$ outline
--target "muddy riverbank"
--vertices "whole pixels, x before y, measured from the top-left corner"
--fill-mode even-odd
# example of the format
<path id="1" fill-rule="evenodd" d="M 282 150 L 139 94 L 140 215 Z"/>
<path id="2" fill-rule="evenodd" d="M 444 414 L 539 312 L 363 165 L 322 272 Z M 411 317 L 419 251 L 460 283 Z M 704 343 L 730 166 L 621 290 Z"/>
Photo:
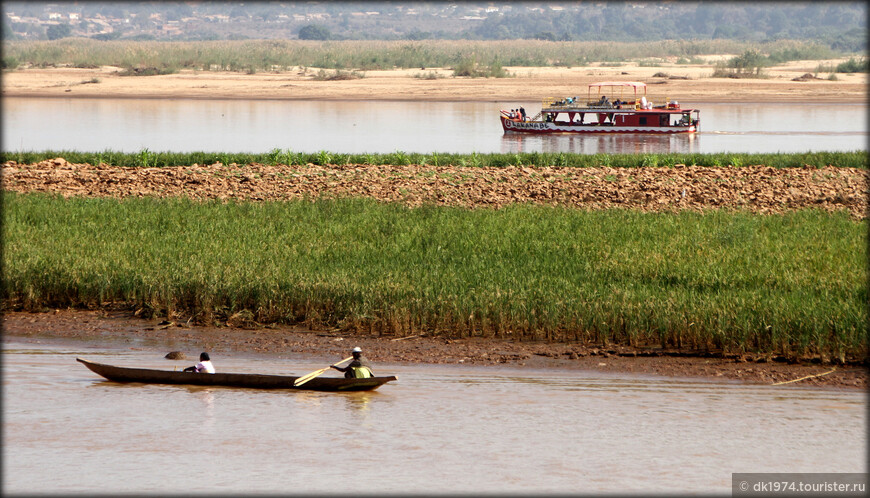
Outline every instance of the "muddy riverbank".
<path id="1" fill-rule="evenodd" d="M 423 336 L 412 336 L 399 338 L 345 335 L 338 331 L 314 331 L 296 327 L 278 325 L 266 327 L 207 327 L 188 325 L 183 320 L 143 319 L 126 310 L 53 310 L 41 313 L 7 312 L 3 317 L 4 337 L 30 341 L 73 340 L 94 344 L 128 344 L 135 349 L 152 349 L 159 355 L 178 350 L 186 355 L 185 361 L 193 360 L 200 351 L 207 350 L 218 365 L 221 357 L 246 352 L 278 356 L 301 355 L 322 359 L 327 363 L 343 358 L 351 347 L 361 346 L 373 363 L 493 365 L 529 368 L 546 368 L 619 372 L 676 377 L 698 377 L 767 384 L 795 381 L 795 385 L 856 389 L 867 389 L 868 370 L 861 366 L 790 363 L 779 357 L 767 355 L 721 355 L 671 350 L 630 348 L 621 346 L 607 347 L 560 343 L 523 343 L 486 339 L 451 339 Z"/>
<path id="2" fill-rule="evenodd" d="M 730 167 L 620 168 L 481 168 L 349 165 L 337 166 L 196 165 L 167 168 L 127 168 L 72 164 L 60 158 L 31 165 L 7 162 L 2 170 L 4 191 L 44 192 L 68 196 L 130 197 L 153 196 L 165 197 L 186 196 L 198 199 L 278 200 L 324 196 L 367 196 L 381 201 L 473 207 L 497 207 L 518 202 L 548 203 L 590 209 L 621 207 L 646 210 L 744 209 L 764 213 L 810 208 L 849 211 L 855 219 L 867 218 L 867 171 L 848 168 L 771 168 L 763 166 Z M 4 333 L 12 338 L 85 340 L 93 343 L 116 342 L 168 352 L 176 349 L 194 357 L 200 350 L 212 351 L 217 358 L 237 352 L 314 355 L 327 362 L 345 357 L 349 348 L 360 344 L 374 362 L 492 365 L 595 370 L 684 377 L 702 377 L 770 384 L 804 378 L 797 384 L 847 388 L 867 388 L 867 369 L 858 366 L 790 362 L 772 355 L 707 355 L 700 353 L 562 343 L 517 343 L 501 340 L 467 339 L 460 340 L 421 336 L 401 338 L 344 335 L 338 331 L 313 331 L 292 327 L 243 324 L 215 327 L 193 326 L 180 318 L 144 320 L 130 311 L 97 311 L 61 310 L 42 313 L 9 312 L 4 315 Z"/>

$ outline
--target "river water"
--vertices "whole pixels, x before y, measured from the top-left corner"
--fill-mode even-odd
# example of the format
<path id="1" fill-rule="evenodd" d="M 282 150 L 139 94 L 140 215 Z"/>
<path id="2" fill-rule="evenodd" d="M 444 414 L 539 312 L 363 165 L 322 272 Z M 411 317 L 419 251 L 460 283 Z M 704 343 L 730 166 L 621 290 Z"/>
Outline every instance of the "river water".
<path id="1" fill-rule="evenodd" d="M 3 492 L 8 493 L 340 493 L 623 493 L 729 493 L 732 472 L 866 472 L 866 394 L 862 392 L 569 371 L 425 365 L 375 365 L 378 374 L 396 374 L 400 380 L 370 393 L 326 393 L 117 384 L 102 380 L 74 360 L 78 356 L 113 364 L 161 368 L 187 365 L 161 359 L 165 351 L 45 342 L 37 345 L 6 338 L 3 347 Z M 266 152 L 278 148 L 301 152 L 329 151 L 342 153 L 437 152 L 800 152 L 811 150 L 867 150 L 866 104 L 702 104 L 702 132 L 691 136 L 504 136 L 497 118 L 499 110 L 519 106 L 535 110 L 535 103 L 337 102 L 3 98 L 3 150 L 160 151 Z M 300 374 L 323 367 L 324 362 L 302 357 L 270 357 L 238 354 L 214 360 L 222 371 Z"/>
<path id="2" fill-rule="evenodd" d="M 634 134 L 628 135 L 543 136 L 505 135 L 498 120 L 499 110 L 523 106 L 534 115 L 541 102 L 500 103 L 436 102 L 199 100 L 3 98 L 3 151 L 75 150 L 136 152 L 146 148 L 152 151 L 188 152 L 192 151 L 264 153 L 277 148 L 297 152 L 378 153 L 404 152 L 477 153 L 554 152 L 595 153 L 742 152 L 747 153 L 867 150 L 867 104 L 815 104 L 749 103 L 737 104 L 680 102 L 683 108 L 694 107 L 701 109 L 701 132 L 691 135 L 667 136 Z"/>
<path id="3" fill-rule="evenodd" d="M 574 371 L 423 365 L 375 365 L 377 374 L 396 374 L 399 380 L 367 393 L 326 393 L 146 385 L 123 385 L 103 380 L 75 361 L 77 356 L 110 364 L 172 369 L 189 365 L 162 359 L 164 352 L 151 348 L 96 347 L 68 342 L 18 342 L 7 336 L 3 346 L 3 491 L 7 493 L 337 493 L 545 493 L 666 492 L 730 493 L 732 472 L 866 472 L 866 393 L 846 390 L 760 385 Z M 324 362 L 302 358 L 238 355 L 212 358 L 218 370 L 299 375 L 322 367 Z"/>

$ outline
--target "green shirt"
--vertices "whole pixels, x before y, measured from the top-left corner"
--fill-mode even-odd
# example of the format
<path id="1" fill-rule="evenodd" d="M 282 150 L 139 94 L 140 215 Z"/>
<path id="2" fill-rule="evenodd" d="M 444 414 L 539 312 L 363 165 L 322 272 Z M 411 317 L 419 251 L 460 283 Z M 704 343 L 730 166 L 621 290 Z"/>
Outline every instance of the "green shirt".
<path id="1" fill-rule="evenodd" d="M 360 356 L 360 358 L 354 360 L 341 370 L 345 372 L 345 378 L 367 378 L 375 376 L 372 372 L 370 362 L 364 357 Z"/>

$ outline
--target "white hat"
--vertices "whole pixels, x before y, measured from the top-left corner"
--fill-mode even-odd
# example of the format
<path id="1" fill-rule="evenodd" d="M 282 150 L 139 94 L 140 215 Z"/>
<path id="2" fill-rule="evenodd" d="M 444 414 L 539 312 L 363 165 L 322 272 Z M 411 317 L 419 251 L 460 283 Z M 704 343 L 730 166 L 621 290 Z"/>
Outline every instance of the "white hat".
<path id="1" fill-rule="evenodd" d="M 354 347 L 352 350 L 353 353 L 361 353 L 362 351 L 360 347 Z"/>

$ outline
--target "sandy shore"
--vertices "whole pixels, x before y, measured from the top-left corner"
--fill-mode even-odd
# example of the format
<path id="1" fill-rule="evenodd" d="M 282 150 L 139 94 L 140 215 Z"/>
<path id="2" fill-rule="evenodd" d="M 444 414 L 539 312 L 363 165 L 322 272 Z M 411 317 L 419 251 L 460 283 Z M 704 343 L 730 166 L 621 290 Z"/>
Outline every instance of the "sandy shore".
<path id="1" fill-rule="evenodd" d="M 868 370 L 861 366 L 830 365 L 789 363 L 776 356 L 752 355 L 711 355 L 654 349 L 641 350 L 616 346 L 607 348 L 568 343 L 518 343 L 502 340 L 456 339 L 422 336 L 396 338 L 368 336 L 347 336 L 338 331 L 312 331 L 296 327 L 278 326 L 248 328 L 234 327 L 204 327 L 187 325 L 183 320 L 141 319 L 126 311 L 55 310 L 42 313 L 8 312 L 3 315 L 4 339 L 35 343 L 55 341 L 80 341 L 91 346 L 131 345 L 136 349 L 154 351 L 156 358 L 174 350 L 184 353 L 188 362 L 205 349 L 216 359 L 239 353 L 253 353 L 278 356 L 298 355 L 321 360 L 326 364 L 347 356 L 348 350 L 355 346 L 361 346 L 379 373 L 387 374 L 378 364 L 423 364 L 496 365 L 523 368 L 613 372 L 688 378 L 705 378 L 763 384 L 787 383 L 796 386 L 814 386 L 842 389 L 867 389 Z M 167 360 L 169 367 L 175 363 Z"/>
<path id="2" fill-rule="evenodd" d="M 667 65 L 660 67 L 641 67 L 631 63 L 618 67 L 531 68 L 527 67 L 506 67 L 512 78 L 482 78 L 452 77 L 452 71 L 444 68 L 434 68 L 363 72 L 364 78 L 332 81 L 315 80 L 316 68 L 298 69 L 290 71 L 249 74 L 228 72 L 208 72 L 185 70 L 175 74 L 151 76 L 119 76 L 119 68 L 105 67 L 94 69 L 69 68 L 25 69 L 3 72 L 3 97 L 170 98 L 202 99 L 365 100 L 483 101 L 504 102 L 528 102 L 556 96 L 585 95 L 589 83 L 604 81 L 640 81 L 648 84 L 648 94 L 654 102 L 675 99 L 687 102 L 787 102 L 867 103 L 867 74 L 837 74 L 838 81 L 828 81 L 826 73 L 818 74 L 819 78 L 799 82 L 793 79 L 814 71 L 820 63 L 835 63 L 839 61 L 798 61 L 765 70 L 769 77 L 761 79 L 711 78 L 714 67 L 707 65 Z M 427 79 L 421 76 L 436 74 L 439 78 Z M 669 77 L 653 77 L 657 73 L 666 73 Z"/>

